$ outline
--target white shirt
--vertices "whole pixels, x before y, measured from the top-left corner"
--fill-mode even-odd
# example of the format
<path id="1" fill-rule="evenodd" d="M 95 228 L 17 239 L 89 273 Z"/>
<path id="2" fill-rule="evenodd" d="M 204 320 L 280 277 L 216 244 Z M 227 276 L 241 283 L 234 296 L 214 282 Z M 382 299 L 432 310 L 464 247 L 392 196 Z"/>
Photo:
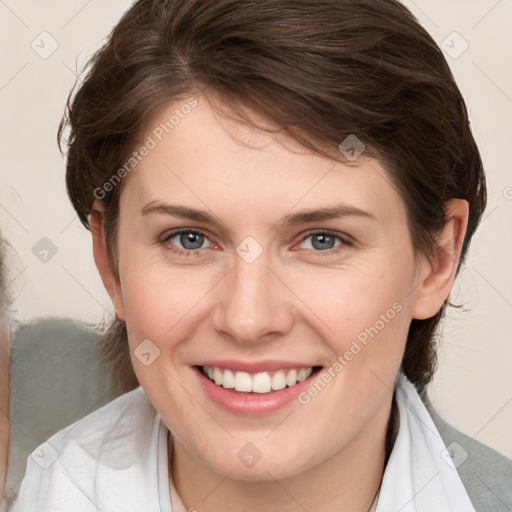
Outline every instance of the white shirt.
<path id="1" fill-rule="evenodd" d="M 59 432 L 41 445 L 30 455 L 18 498 L 10 512 L 127 512 L 187 512 L 168 474 L 168 430 L 141 388 L 137 388 Z M 414 387 L 403 375 L 398 375 L 396 396 L 400 417 L 398 434 L 385 470 L 379 495 L 372 508 L 377 512 L 475 512 L 473 507 L 438 431 Z"/>

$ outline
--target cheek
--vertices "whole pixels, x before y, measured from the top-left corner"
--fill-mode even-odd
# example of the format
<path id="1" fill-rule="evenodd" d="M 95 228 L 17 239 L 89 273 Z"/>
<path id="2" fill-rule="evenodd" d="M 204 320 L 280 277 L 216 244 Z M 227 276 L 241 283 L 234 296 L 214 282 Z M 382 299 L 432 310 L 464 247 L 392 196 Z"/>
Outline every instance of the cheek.
<path id="1" fill-rule="evenodd" d="M 330 340 L 332 347 L 339 353 L 347 349 L 353 339 L 359 339 L 362 343 L 377 336 L 382 340 L 389 338 L 396 339 L 397 333 L 406 333 L 410 322 L 410 312 L 411 291 L 413 284 L 413 264 L 406 258 L 396 264 L 391 258 L 386 261 L 374 261 L 371 265 L 338 269 L 315 269 L 310 271 L 311 275 L 303 273 L 300 279 L 290 278 L 294 285 L 294 291 L 310 311 L 310 319 L 325 335 L 325 339 Z"/>
<path id="2" fill-rule="evenodd" d="M 160 345 L 165 340 L 181 339 L 184 335 L 188 325 L 192 322 L 199 311 L 201 302 L 206 296 L 213 285 L 211 273 L 197 269 L 171 269 L 160 263 L 152 263 L 148 260 L 140 261 L 134 258 L 130 263 L 126 261 L 121 274 L 122 293 L 127 327 L 131 346 L 147 338 L 154 340 L 155 344 Z"/>

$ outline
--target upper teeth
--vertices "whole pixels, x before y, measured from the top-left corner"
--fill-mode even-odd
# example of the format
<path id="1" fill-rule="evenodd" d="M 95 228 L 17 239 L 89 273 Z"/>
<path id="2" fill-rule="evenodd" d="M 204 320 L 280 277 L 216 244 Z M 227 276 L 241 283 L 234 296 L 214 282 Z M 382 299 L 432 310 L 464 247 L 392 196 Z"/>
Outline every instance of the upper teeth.
<path id="1" fill-rule="evenodd" d="M 292 386 L 308 378 L 312 372 L 312 367 L 296 369 L 284 369 L 276 371 L 272 376 L 269 372 L 263 372 L 254 374 L 250 374 L 246 372 L 234 372 L 228 369 L 223 369 L 216 367 L 210 367 L 204 366 L 203 371 L 208 377 L 218 385 L 228 389 L 234 389 L 241 392 L 269 393 L 272 390 L 279 390 L 283 389 L 287 386 Z"/>

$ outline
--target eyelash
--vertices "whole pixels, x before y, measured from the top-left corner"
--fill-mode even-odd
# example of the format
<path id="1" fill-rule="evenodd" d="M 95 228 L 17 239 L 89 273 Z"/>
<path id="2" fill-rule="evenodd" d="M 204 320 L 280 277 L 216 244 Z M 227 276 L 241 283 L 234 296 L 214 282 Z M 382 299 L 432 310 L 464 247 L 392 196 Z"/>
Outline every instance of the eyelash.
<path id="1" fill-rule="evenodd" d="M 171 251 L 180 256 L 188 257 L 192 255 L 199 257 L 206 248 L 192 249 L 181 249 L 169 243 L 169 240 L 178 235 L 185 233 L 191 233 L 203 236 L 215 245 L 209 238 L 208 236 L 200 231 L 190 228 L 181 228 L 173 231 L 165 236 L 160 242 L 161 245 L 165 245 Z M 347 238 L 329 230 L 318 230 L 308 233 L 301 238 L 298 243 L 302 243 L 310 237 L 321 234 L 331 236 L 339 240 L 341 243 L 333 248 L 324 250 L 306 249 L 304 250 L 314 252 L 315 255 L 328 256 L 336 254 L 345 248 L 353 246 L 353 242 Z"/>

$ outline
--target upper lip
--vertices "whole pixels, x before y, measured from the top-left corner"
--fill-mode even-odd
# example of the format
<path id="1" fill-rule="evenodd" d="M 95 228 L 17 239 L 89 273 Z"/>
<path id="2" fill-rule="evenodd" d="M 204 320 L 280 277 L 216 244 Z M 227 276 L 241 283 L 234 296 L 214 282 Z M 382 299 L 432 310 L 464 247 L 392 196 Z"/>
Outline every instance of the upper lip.
<path id="1" fill-rule="evenodd" d="M 240 371 L 250 373 L 256 373 L 274 371 L 282 369 L 296 369 L 320 366 L 314 364 L 294 361 L 272 360 L 254 361 L 226 360 L 209 360 L 198 363 L 197 366 L 217 367 L 224 369 L 228 369 L 234 372 Z"/>

